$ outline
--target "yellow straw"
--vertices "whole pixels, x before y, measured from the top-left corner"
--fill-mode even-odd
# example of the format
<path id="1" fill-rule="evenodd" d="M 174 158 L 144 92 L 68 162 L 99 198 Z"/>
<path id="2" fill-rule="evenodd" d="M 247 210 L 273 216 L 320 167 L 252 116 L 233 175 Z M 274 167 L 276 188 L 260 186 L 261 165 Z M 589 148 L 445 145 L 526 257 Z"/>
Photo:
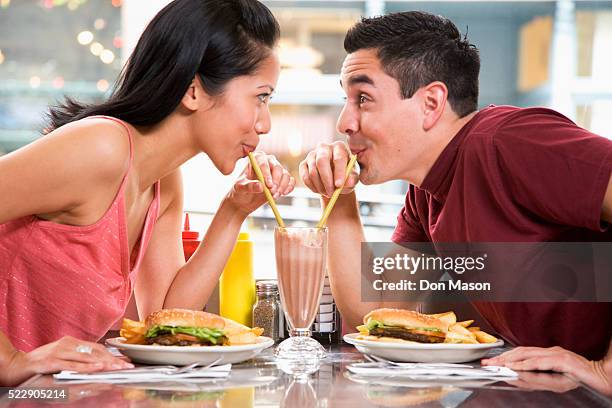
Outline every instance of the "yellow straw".
<path id="1" fill-rule="evenodd" d="M 321 228 L 325 226 L 327 220 L 344 186 L 357 159 L 357 155 L 352 155 L 346 168 L 345 176 L 342 185 L 335 190 L 330 200 L 327 205 L 321 218 L 318 224 L 317 223 L 317 228 Z"/>
<path id="2" fill-rule="evenodd" d="M 263 188 L 264 193 L 271 208 L 273 212 L 278 224 L 281 228 L 285 228 L 285 225 L 276 206 L 276 204 L 271 193 L 265 183 L 262 172 L 255 159 L 251 151 L 248 154 L 249 160 L 254 171 Z"/>

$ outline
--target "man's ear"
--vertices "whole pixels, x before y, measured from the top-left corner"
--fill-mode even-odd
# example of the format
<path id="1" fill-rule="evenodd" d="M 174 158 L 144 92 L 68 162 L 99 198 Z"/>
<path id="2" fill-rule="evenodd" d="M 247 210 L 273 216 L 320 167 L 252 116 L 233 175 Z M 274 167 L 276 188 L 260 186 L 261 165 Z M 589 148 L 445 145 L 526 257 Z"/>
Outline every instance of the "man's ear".
<path id="1" fill-rule="evenodd" d="M 435 81 L 423 87 L 422 91 L 423 105 L 422 104 L 423 112 L 423 129 L 426 131 L 430 130 L 437 122 L 443 113 L 447 102 L 448 90 L 445 84 L 439 81 Z"/>
<path id="2" fill-rule="evenodd" d="M 188 110 L 192 112 L 202 108 L 206 108 L 211 103 L 211 98 L 205 91 L 202 86 L 200 79 L 196 76 L 191 82 L 181 101 L 181 105 Z"/>

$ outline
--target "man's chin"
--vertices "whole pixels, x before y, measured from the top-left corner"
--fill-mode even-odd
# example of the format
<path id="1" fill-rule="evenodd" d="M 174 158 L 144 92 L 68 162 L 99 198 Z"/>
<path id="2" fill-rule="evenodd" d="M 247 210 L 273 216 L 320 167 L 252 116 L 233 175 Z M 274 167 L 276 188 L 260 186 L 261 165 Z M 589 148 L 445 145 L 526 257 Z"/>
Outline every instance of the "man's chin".
<path id="1" fill-rule="evenodd" d="M 372 185 L 381 184 L 385 182 L 387 180 L 380 180 L 377 176 L 377 174 L 375 174 L 367 169 L 362 168 L 361 171 L 359 181 L 364 185 Z"/>
<path id="2" fill-rule="evenodd" d="M 366 185 L 371 185 L 378 184 L 366 178 L 360 178 L 360 180 L 361 184 Z"/>

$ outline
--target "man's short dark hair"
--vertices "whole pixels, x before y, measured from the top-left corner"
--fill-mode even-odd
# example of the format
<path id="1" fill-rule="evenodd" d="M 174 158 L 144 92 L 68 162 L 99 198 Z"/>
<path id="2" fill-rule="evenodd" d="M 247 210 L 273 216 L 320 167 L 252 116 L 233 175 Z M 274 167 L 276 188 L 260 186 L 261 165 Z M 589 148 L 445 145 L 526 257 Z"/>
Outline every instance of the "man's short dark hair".
<path id="1" fill-rule="evenodd" d="M 456 26 L 446 18 L 423 12 L 411 11 L 389 14 L 378 17 L 364 18 L 350 29 L 345 37 L 344 48 L 348 54 L 362 49 L 376 49 L 384 71 L 399 82 L 402 98 L 410 98 L 420 88 L 434 81 L 440 81 L 446 84 L 448 91 L 448 101 L 454 111 L 460 118 L 476 110 L 478 101 L 478 79 L 480 67 L 480 60 L 477 48 L 461 35 Z"/>

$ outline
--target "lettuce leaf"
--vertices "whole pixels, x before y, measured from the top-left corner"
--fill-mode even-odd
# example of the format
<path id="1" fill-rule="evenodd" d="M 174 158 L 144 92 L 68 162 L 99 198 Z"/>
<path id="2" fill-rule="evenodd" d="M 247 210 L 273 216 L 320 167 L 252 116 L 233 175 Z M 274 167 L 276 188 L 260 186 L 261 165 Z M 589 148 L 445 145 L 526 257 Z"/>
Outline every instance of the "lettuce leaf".
<path id="1" fill-rule="evenodd" d="M 150 328 L 145 335 L 146 338 L 150 338 L 165 334 L 170 334 L 174 335 L 180 333 L 191 335 L 201 340 L 204 340 L 214 344 L 222 343 L 225 333 L 221 330 L 217 329 L 189 327 L 156 325 Z"/>
<path id="2" fill-rule="evenodd" d="M 387 326 L 382 323 L 379 321 L 373 319 L 369 321 L 368 322 L 366 326 L 369 331 L 371 331 L 377 328 L 382 328 L 380 329 L 388 328 L 392 328 L 395 326 Z M 416 327 L 412 327 L 414 328 L 410 328 L 410 330 L 419 330 L 435 332 L 442 332 L 442 331 L 436 328 Z"/>
<path id="3" fill-rule="evenodd" d="M 379 321 L 372 319 L 371 321 L 370 319 L 366 325 L 367 329 L 371 331 L 372 330 L 378 327 L 384 327 L 384 325 Z"/>

